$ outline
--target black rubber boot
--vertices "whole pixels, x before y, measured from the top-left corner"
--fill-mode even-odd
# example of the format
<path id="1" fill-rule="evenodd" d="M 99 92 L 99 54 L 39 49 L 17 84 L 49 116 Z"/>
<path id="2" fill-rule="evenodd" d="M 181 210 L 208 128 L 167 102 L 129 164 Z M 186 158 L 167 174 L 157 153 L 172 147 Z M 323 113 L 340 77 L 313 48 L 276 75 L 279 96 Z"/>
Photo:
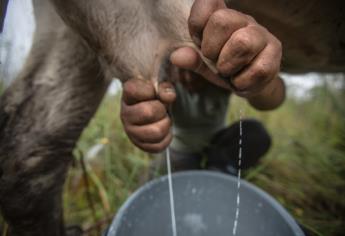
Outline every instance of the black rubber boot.
<path id="1" fill-rule="evenodd" d="M 240 122 L 238 121 L 231 125 L 231 126 L 220 131 L 216 134 L 211 141 L 210 146 L 205 151 L 207 158 L 208 156 L 207 165 L 207 169 L 214 170 L 219 170 L 223 172 L 235 175 L 237 174 L 238 166 L 239 150 L 240 128 Z M 256 165 L 262 156 L 267 153 L 271 145 L 271 137 L 261 123 L 252 119 L 247 119 L 242 121 L 242 160 L 241 169 L 247 169 Z"/>

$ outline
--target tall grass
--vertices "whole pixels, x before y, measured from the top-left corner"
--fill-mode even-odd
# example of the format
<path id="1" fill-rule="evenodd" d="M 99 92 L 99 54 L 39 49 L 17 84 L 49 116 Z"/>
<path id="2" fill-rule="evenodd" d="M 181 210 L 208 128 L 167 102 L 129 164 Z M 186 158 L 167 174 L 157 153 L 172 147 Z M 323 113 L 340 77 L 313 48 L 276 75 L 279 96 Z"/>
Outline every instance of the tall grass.
<path id="1" fill-rule="evenodd" d="M 302 101 L 290 99 L 278 110 L 269 114 L 259 113 L 247 107 L 247 114 L 263 121 L 273 136 L 274 144 L 270 152 L 259 166 L 249 172 L 245 178 L 261 187 L 274 196 L 288 209 L 303 226 L 309 230 L 311 235 L 322 235 L 327 236 L 344 235 L 345 231 L 345 151 L 344 147 L 345 141 L 345 121 L 343 100 L 344 90 L 333 91 L 325 84 L 312 90 L 309 100 Z"/>
<path id="2" fill-rule="evenodd" d="M 231 111 L 228 116 L 229 121 L 236 121 L 240 107 L 246 116 L 255 118 L 262 121 L 273 136 L 274 144 L 270 151 L 258 166 L 247 172 L 245 178 L 259 186 L 279 200 L 312 235 L 335 236 L 345 235 L 345 133 L 344 90 L 340 88 L 335 89 L 331 86 L 325 84 L 314 89 L 306 100 L 289 97 L 283 106 L 274 112 L 261 113 L 254 110 L 239 98 L 233 98 L 231 102 Z M 99 234 L 99 228 L 104 228 L 111 217 L 126 199 L 138 186 L 140 174 L 147 166 L 150 157 L 136 148 L 130 143 L 123 130 L 119 117 L 119 108 L 120 96 L 106 96 L 98 112 L 84 133 L 75 151 L 76 160 L 75 165 L 71 170 L 66 185 L 65 198 L 65 217 L 69 224 L 78 223 L 95 235 Z M 87 174 L 86 182 L 81 167 L 84 162 Z"/>
<path id="3" fill-rule="evenodd" d="M 95 223 L 94 214 L 98 220 L 108 223 L 111 218 L 119 207 L 138 185 L 138 177 L 148 163 L 148 155 L 140 150 L 133 147 L 122 128 L 122 125 L 119 119 L 119 96 L 107 96 L 104 100 L 97 114 L 83 134 L 81 139 L 75 151 L 75 164 L 71 170 L 66 183 L 66 190 L 64 195 L 65 201 L 65 214 L 67 221 L 72 224 L 81 222 L 84 228 L 89 228 Z M 82 165 L 85 165 L 88 181 L 85 181 Z M 94 213 L 86 194 L 89 194 L 95 209 Z M 94 150 L 100 150 L 92 153 L 92 146 Z"/>

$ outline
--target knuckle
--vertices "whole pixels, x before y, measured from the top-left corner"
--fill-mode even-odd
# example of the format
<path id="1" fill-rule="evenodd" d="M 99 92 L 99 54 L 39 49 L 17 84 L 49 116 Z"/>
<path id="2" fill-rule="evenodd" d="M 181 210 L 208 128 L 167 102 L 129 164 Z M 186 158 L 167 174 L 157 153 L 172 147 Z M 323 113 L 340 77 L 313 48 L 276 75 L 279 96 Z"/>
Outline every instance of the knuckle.
<path id="1" fill-rule="evenodd" d="M 155 113 L 153 107 L 154 106 L 148 105 L 145 106 L 144 105 L 140 111 L 139 111 L 141 114 L 141 118 L 146 120 L 150 120 L 154 118 Z"/>
<path id="2" fill-rule="evenodd" d="M 154 126 L 151 130 L 151 132 L 150 132 L 152 136 L 153 137 L 157 139 L 163 139 L 166 134 L 165 135 L 165 131 L 163 127 L 159 126 Z"/>
<path id="3" fill-rule="evenodd" d="M 221 75 L 226 76 L 230 74 L 233 70 L 234 69 L 231 63 L 222 61 L 223 62 L 218 63 L 217 65 L 217 69 Z"/>
<path id="4" fill-rule="evenodd" d="M 236 46 L 238 52 L 240 52 L 245 55 L 246 54 L 251 53 L 253 50 L 253 44 L 252 39 L 249 33 L 248 33 L 244 30 L 239 30 L 238 32 L 233 35 L 233 42 L 234 46 Z"/>
<path id="5" fill-rule="evenodd" d="M 259 82 L 265 80 L 270 77 L 271 71 L 271 69 L 267 66 L 263 64 L 259 64 L 254 67 L 253 66 L 252 72 L 252 76 L 253 80 Z"/>
<path id="6" fill-rule="evenodd" d="M 219 28 L 221 28 L 225 29 L 229 27 L 227 19 L 229 15 L 229 11 L 228 13 L 227 9 L 219 9 L 212 14 L 209 19 L 210 23 L 211 23 Z"/>

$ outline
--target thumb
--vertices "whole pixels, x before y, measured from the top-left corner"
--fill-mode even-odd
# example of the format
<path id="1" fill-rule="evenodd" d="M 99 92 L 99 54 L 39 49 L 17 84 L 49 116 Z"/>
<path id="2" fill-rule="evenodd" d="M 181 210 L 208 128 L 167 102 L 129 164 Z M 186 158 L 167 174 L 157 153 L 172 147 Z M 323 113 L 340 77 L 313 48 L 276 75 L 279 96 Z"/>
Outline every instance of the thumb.
<path id="1" fill-rule="evenodd" d="M 190 70 L 201 75 L 205 72 L 204 70 L 206 69 L 204 64 L 199 55 L 193 48 L 189 47 L 183 47 L 176 50 L 171 54 L 170 59 L 171 63 L 176 66 L 183 69 Z"/>
<path id="2" fill-rule="evenodd" d="M 202 59 L 196 50 L 190 47 L 181 47 L 173 52 L 170 57 L 170 60 L 172 64 L 178 67 L 183 69 L 190 70 L 200 75 L 207 80 L 212 83 L 216 85 L 224 88 L 229 90 L 230 88 L 229 84 L 225 81 L 220 79 L 218 75 L 210 70 L 208 66 L 204 63 Z"/>
<path id="3" fill-rule="evenodd" d="M 168 82 L 163 82 L 159 84 L 158 92 L 158 96 L 161 102 L 165 104 L 165 105 L 169 105 L 173 103 L 176 99 L 176 92 L 172 83 Z"/>

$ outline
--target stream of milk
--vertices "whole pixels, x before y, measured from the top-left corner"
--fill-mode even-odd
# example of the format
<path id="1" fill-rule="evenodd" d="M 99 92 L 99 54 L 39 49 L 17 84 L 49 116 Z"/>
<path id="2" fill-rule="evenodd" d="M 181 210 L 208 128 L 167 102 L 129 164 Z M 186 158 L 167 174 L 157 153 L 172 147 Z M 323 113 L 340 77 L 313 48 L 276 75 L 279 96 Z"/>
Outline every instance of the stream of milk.
<path id="1" fill-rule="evenodd" d="M 173 236 L 177 236 L 176 219 L 175 213 L 174 196 L 172 183 L 171 170 L 171 164 L 170 153 L 170 149 L 169 146 L 166 150 L 166 156 L 167 166 L 168 176 L 169 192 L 170 204 L 171 212 L 172 230 Z"/>
<path id="2" fill-rule="evenodd" d="M 233 236 L 235 236 L 237 232 L 238 223 L 240 210 L 240 196 L 241 178 L 241 174 L 242 156 L 242 141 L 243 131 L 242 122 L 243 112 L 244 111 L 240 110 L 240 122 L 239 141 L 239 146 L 238 165 L 237 186 L 236 208 L 235 221 L 234 219 L 233 230 Z"/>
<path id="3" fill-rule="evenodd" d="M 233 225 L 233 236 L 237 234 L 238 223 L 239 219 L 240 207 L 240 199 L 241 177 L 242 156 L 243 138 L 243 129 L 242 122 L 243 112 L 244 111 L 240 110 L 240 115 L 239 119 L 240 119 L 239 141 L 238 167 L 237 182 L 237 189 L 236 206 L 236 210 L 235 217 Z M 169 146 L 166 150 L 166 154 L 167 168 L 168 174 L 169 194 L 170 202 L 171 214 L 172 230 L 173 236 L 177 236 L 176 218 L 175 214 L 174 195 L 172 182 L 171 171 L 171 166 L 170 151 Z"/>

